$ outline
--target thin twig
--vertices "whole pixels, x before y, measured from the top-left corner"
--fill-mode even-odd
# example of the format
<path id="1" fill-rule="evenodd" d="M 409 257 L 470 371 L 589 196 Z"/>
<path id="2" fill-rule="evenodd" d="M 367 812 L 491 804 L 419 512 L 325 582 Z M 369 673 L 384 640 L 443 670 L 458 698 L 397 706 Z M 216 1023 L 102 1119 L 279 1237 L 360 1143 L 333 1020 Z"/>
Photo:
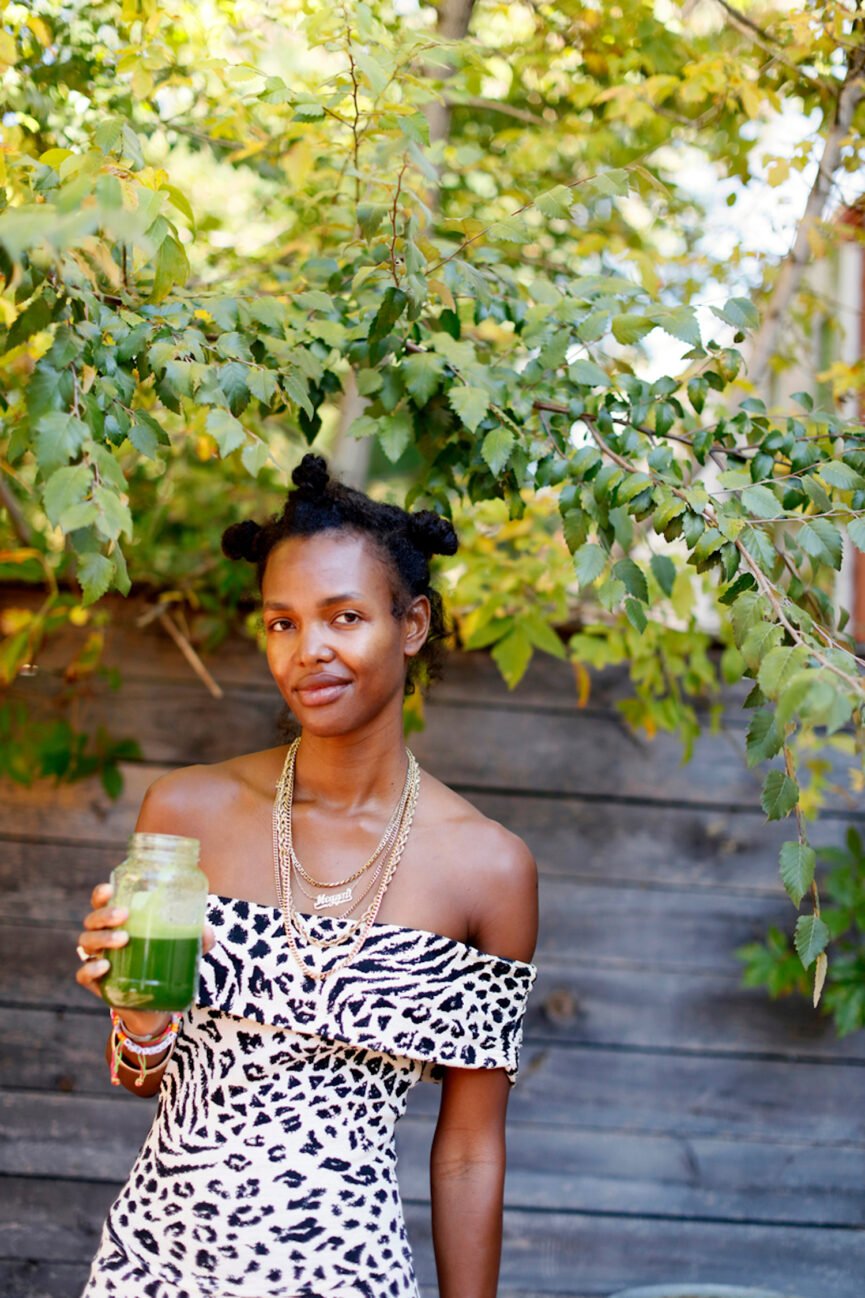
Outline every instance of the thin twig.
<path id="1" fill-rule="evenodd" d="M 0 503 L 7 511 L 13 530 L 21 543 L 26 548 L 33 548 L 33 536 L 29 525 L 17 501 L 5 480 L 0 476 Z"/>
<path id="2" fill-rule="evenodd" d="M 156 610 L 156 616 L 175 643 L 194 671 L 214 698 L 219 699 L 223 698 L 223 691 L 209 671 L 188 639 L 175 623 L 168 608 L 163 606 Z"/>

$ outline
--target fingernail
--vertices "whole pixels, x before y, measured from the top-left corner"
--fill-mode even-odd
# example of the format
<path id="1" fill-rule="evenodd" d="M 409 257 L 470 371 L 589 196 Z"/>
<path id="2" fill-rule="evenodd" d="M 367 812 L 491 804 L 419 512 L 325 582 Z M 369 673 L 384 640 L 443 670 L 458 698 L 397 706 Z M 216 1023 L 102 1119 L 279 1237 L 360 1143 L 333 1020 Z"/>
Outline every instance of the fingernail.
<path id="1" fill-rule="evenodd" d="M 127 931 L 120 929 L 115 931 L 114 937 L 116 946 L 124 944 L 128 941 L 129 936 Z"/>

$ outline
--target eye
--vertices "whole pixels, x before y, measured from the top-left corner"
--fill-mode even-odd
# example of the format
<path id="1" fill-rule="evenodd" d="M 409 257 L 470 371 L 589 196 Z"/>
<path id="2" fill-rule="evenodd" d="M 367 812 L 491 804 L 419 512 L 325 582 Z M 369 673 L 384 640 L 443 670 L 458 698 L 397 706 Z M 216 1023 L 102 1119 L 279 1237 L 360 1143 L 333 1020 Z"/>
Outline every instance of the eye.
<path id="1" fill-rule="evenodd" d="M 269 631 L 278 631 L 285 627 L 292 628 L 293 624 L 289 618 L 277 618 L 269 623 L 267 629 Z"/>
<path id="2" fill-rule="evenodd" d="M 334 620 L 341 625 L 353 625 L 361 621 L 362 619 L 360 614 L 351 610 L 347 610 L 338 614 Z"/>

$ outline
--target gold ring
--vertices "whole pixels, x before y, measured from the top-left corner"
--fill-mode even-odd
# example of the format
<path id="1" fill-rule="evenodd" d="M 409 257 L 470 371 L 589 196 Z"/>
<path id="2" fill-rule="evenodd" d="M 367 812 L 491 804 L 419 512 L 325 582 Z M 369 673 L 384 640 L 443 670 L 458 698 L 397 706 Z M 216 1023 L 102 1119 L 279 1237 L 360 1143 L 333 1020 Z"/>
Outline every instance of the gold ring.
<path id="1" fill-rule="evenodd" d="M 76 948 L 76 952 L 79 958 L 83 963 L 95 957 L 93 955 L 85 950 L 82 945 L 78 944 Z"/>

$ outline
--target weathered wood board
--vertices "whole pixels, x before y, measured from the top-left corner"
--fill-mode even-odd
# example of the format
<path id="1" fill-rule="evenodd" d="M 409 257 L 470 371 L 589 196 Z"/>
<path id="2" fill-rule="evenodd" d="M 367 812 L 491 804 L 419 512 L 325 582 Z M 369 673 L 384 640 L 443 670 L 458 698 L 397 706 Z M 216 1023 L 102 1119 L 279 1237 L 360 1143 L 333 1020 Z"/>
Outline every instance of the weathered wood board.
<path id="1" fill-rule="evenodd" d="M 731 691 L 725 733 L 702 738 L 688 767 L 673 740 L 637 741 L 623 729 L 613 705 L 627 690 L 621 672 L 599 677 L 586 710 L 578 709 L 569 668 L 550 659 L 535 662 L 525 688 L 508 695 L 483 654 L 458 659 L 428 712 L 428 730 L 411 741 L 422 762 L 530 842 L 541 869 L 540 974 L 526 1021 L 523 1070 L 510 1100 L 506 1227 L 500 1298 L 603 1298 L 629 1285 L 696 1280 L 766 1286 L 800 1298 L 862 1298 L 865 1257 L 865 1033 L 837 1042 L 829 1025 L 799 998 L 776 1004 L 742 987 L 734 950 L 774 921 L 789 926 L 795 914 L 777 884 L 777 851 L 789 827 L 766 824 L 757 809 L 759 782 L 741 760 L 745 720 Z M 111 628 L 107 657 L 124 668 L 123 690 L 93 699 L 116 732 L 138 730 L 146 760 L 125 766 L 126 789 L 116 805 L 94 784 L 23 790 L 0 784 L 0 1190 L 0 1292 L 7 1298 L 77 1298 L 108 1202 L 127 1171 L 154 1107 L 109 1087 L 103 1060 L 107 1016 L 74 982 L 74 940 L 90 888 L 118 860 L 146 786 L 173 766 L 277 742 L 278 699 L 255 647 L 234 639 L 207 661 L 227 693 L 213 702 L 158 627 L 139 633 L 128 620 Z M 400 1131 L 400 1174 L 425 1297 L 435 1298 L 426 1165 L 439 1088 L 418 1087 Z M 842 799 L 819 827 L 818 841 L 837 844 L 852 813 Z M 56 686 L 48 660 L 31 693 L 47 704 Z"/>

